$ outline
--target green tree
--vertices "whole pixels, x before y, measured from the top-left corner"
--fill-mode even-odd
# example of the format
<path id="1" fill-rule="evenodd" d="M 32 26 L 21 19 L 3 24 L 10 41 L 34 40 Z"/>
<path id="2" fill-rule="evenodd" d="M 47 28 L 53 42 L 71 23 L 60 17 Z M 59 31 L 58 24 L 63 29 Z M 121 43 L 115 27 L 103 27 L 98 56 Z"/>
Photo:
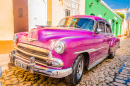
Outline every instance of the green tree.
<path id="1" fill-rule="evenodd" d="M 116 12 L 123 20 L 124 22 L 125 15 L 118 12 Z"/>

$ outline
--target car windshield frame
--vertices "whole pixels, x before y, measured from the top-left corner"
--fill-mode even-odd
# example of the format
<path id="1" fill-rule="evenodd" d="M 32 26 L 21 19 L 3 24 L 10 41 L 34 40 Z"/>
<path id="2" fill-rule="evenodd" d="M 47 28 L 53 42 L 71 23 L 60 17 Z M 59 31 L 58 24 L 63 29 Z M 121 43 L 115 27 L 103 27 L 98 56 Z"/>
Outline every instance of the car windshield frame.
<path id="1" fill-rule="evenodd" d="M 58 24 L 57 27 L 68 27 L 79 28 L 83 28 L 79 26 L 78 27 L 70 26 L 72 23 L 74 19 L 79 19 L 77 18 L 81 19 L 81 18 L 93 20 L 93 26 L 91 31 L 93 32 L 94 30 L 95 24 L 95 20 L 93 18 L 85 17 L 66 17 L 62 19 L 61 20 Z M 65 19 L 67 19 L 68 18 L 72 18 L 70 23 L 66 26 L 60 26 L 59 24 Z M 89 31 L 91 30 L 83 29 L 81 30 L 85 30 Z M 83 25 L 84 27 L 84 24 Z"/>

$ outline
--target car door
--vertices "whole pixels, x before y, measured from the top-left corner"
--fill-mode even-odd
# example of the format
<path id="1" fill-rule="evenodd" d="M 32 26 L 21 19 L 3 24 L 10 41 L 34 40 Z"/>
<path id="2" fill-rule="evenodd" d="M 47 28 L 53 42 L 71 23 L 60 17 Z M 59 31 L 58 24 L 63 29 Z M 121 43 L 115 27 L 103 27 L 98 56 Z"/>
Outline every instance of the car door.
<path id="1" fill-rule="evenodd" d="M 100 21 L 99 20 L 98 27 L 97 29 L 96 27 L 96 32 L 98 28 L 101 28 L 102 30 L 102 32 L 99 32 L 97 35 L 97 43 L 98 47 L 97 45 L 97 51 L 99 54 L 99 58 L 97 59 L 101 59 L 106 58 L 107 54 L 108 56 L 109 45 L 109 41 L 108 36 L 111 36 L 107 34 L 106 31 L 106 21 L 102 21 L 104 20 Z"/>
<path id="2" fill-rule="evenodd" d="M 89 64 L 89 68 L 87 69 L 91 69 L 92 68 L 106 58 L 108 54 L 109 45 L 107 41 L 108 39 L 108 37 L 106 35 L 106 24 L 105 26 L 106 22 L 102 20 L 98 20 L 96 23 L 94 32 L 93 37 L 96 41 L 94 42 L 96 43 L 94 43 L 96 47 L 93 48 L 93 51 L 95 51 L 90 53 L 91 58 L 90 56 L 91 59 L 90 60 L 91 64 Z M 100 29 L 100 32 L 97 30 Z"/>
<path id="3" fill-rule="evenodd" d="M 96 30 L 96 34 L 97 33 L 95 38 L 98 40 L 96 40 L 97 44 L 97 49 L 96 49 L 98 54 L 97 57 L 98 60 L 102 60 L 102 59 L 106 58 L 106 57 L 108 54 L 109 45 L 108 41 L 108 37 L 106 35 L 106 22 L 102 20 L 101 20 L 97 22 L 97 26 L 98 25 L 95 30 Z M 101 32 L 98 32 L 99 27 L 101 30 Z"/>
<path id="4" fill-rule="evenodd" d="M 108 41 L 107 41 L 110 47 L 110 43 L 113 37 L 112 31 L 111 27 L 109 23 L 106 23 L 106 34 L 105 35 L 108 39 Z"/>

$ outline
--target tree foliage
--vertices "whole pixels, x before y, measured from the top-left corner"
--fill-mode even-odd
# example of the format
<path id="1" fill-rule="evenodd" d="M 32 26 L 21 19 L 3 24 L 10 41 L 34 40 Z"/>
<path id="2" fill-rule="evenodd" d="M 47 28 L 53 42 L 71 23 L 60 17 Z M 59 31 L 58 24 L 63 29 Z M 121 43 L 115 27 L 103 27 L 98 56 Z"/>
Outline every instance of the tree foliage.
<path id="1" fill-rule="evenodd" d="M 123 20 L 124 22 L 125 15 L 118 12 L 116 12 Z"/>

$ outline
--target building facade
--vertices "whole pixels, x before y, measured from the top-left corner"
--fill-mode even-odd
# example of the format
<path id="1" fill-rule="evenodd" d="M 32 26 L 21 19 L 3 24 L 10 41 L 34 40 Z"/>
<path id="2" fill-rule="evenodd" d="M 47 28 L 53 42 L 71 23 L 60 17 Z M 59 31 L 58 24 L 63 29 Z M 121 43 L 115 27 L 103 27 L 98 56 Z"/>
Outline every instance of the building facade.
<path id="1" fill-rule="evenodd" d="M 127 13 L 127 9 L 112 9 L 116 12 L 120 12 L 118 13 L 124 14 L 124 19 L 122 23 L 122 29 L 120 37 L 121 36 L 126 36 L 126 32 L 128 28 L 128 20 L 126 18 Z"/>
<path id="2" fill-rule="evenodd" d="M 105 19 L 111 24 L 113 34 L 116 36 L 121 35 L 122 29 L 122 18 L 115 13 L 110 7 L 101 0 L 85 0 L 85 15 L 92 15 L 104 18 Z"/>
<path id="3" fill-rule="evenodd" d="M 45 25 L 53 26 L 57 26 L 60 20 L 64 17 L 74 15 L 92 15 L 101 17 L 107 20 L 111 24 L 113 32 L 114 35 L 117 36 L 121 34 L 122 28 L 121 30 L 122 24 L 122 19 L 109 7 L 101 0 L 4 0 L 0 0 L 0 12 L 1 10 L 0 19 L 0 45 L 1 49 L 0 50 L 0 54 L 9 53 L 13 48 L 13 41 L 12 41 L 14 32 L 15 33 L 20 32 L 30 31 L 31 29 L 36 27 L 36 25 L 42 25 L 47 26 Z M 6 2 L 8 1 L 8 3 Z"/>

